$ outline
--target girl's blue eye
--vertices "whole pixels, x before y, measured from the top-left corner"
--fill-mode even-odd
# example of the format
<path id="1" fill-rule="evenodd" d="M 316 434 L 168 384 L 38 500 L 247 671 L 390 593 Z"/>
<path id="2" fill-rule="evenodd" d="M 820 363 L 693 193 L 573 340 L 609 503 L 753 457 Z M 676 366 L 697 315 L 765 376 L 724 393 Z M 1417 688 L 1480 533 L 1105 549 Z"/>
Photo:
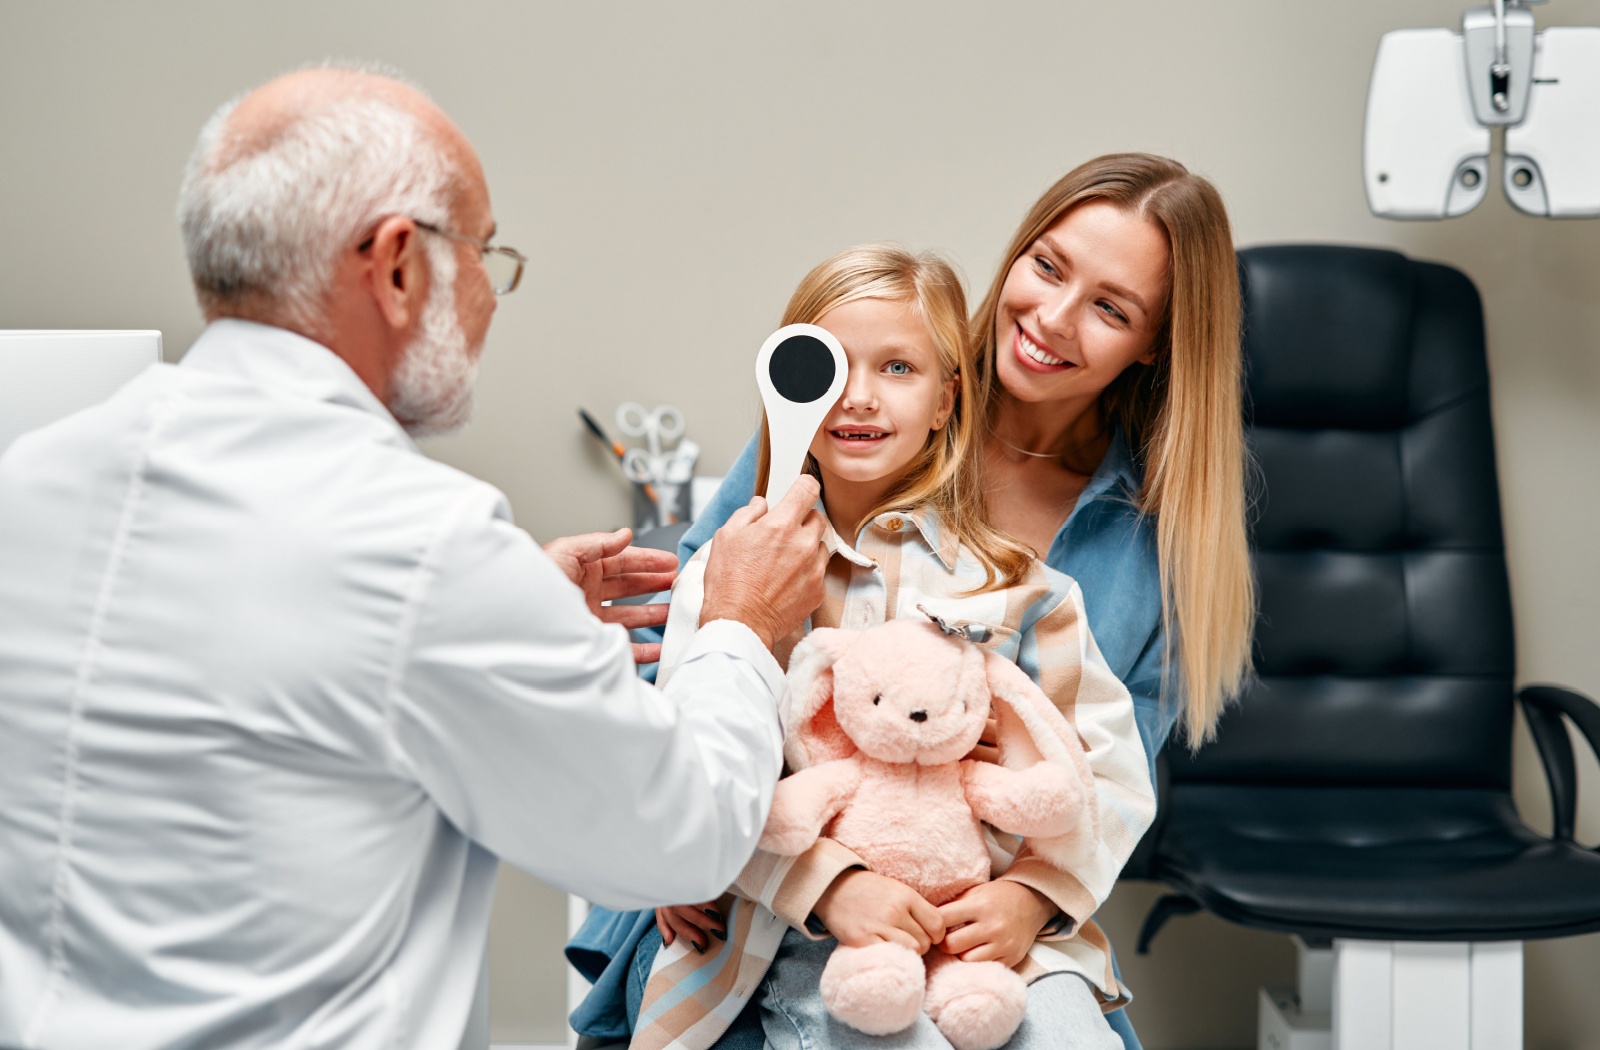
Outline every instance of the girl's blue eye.
<path id="1" fill-rule="evenodd" d="M 907 375 L 911 373 L 911 367 L 907 362 L 901 361 L 892 361 L 886 366 L 886 370 L 892 375 Z"/>
<path id="2" fill-rule="evenodd" d="M 1045 258 L 1041 256 L 1035 256 L 1034 259 L 1036 265 L 1041 271 L 1047 275 L 1054 276 L 1056 271 L 1053 265 Z"/>

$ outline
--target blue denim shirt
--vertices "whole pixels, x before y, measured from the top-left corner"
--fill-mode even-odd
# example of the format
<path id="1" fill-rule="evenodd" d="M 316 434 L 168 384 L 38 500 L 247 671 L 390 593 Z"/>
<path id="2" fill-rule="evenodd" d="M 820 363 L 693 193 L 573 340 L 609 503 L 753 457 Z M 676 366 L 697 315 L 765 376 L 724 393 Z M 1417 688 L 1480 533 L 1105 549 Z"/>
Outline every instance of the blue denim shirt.
<path id="1" fill-rule="evenodd" d="M 1135 503 L 1141 480 L 1124 435 L 1118 429 L 1102 461 L 1054 539 L 1043 561 L 1076 580 L 1082 592 L 1091 630 L 1107 662 L 1132 694 L 1139 731 L 1151 766 L 1151 783 L 1155 785 L 1154 759 L 1174 726 L 1178 704 L 1160 699 L 1164 639 L 1154 520 L 1141 515 Z M 759 431 L 746 445 L 708 506 L 681 539 L 677 554 L 682 565 L 729 517 L 753 497 L 760 435 Z M 1176 668 L 1169 678 L 1169 695 L 1177 696 Z"/>

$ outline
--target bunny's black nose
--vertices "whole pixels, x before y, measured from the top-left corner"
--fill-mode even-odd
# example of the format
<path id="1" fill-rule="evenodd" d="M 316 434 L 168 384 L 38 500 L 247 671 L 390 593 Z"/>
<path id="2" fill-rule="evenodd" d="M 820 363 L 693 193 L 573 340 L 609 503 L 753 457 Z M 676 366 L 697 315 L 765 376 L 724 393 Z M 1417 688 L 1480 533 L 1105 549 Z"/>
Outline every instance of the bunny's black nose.
<path id="1" fill-rule="evenodd" d="M 909 718 L 915 722 L 921 723 L 926 721 L 928 716 L 926 711 L 918 710 L 910 713 Z"/>

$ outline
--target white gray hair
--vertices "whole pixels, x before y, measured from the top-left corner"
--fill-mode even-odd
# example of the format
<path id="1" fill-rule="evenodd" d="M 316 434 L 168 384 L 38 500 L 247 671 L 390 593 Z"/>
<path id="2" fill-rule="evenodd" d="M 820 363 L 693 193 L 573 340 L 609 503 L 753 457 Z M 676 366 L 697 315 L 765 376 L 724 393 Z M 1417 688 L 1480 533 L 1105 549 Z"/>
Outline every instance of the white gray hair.
<path id="1" fill-rule="evenodd" d="M 321 331 L 337 258 L 383 217 L 396 214 L 447 227 L 459 186 L 458 175 L 434 132 L 417 115 L 379 93 L 355 91 L 331 95 L 257 141 L 241 136 L 228 122 L 240 99 L 225 103 L 205 125 L 184 176 L 178 210 L 188 262 L 201 307 L 208 317 L 245 313 L 309 333 Z"/>
<path id="2" fill-rule="evenodd" d="M 455 250 L 450 241 L 436 237 L 423 240 L 430 267 L 430 290 L 419 319 L 419 329 L 394 368 L 386 407 L 407 432 L 418 438 L 450 433 L 466 423 L 471 414 L 479 357 L 474 348 L 470 348 L 455 305 L 454 286 L 457 271 Z"/>

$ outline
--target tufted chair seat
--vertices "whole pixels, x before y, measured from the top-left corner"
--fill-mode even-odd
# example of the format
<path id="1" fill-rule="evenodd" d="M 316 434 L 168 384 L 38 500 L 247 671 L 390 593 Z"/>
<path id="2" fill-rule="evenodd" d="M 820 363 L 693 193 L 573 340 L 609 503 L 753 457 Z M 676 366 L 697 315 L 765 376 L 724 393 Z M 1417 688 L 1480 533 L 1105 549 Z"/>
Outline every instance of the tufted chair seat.
<path id="1" fill-rule="evenodd" d="M 1506 792 L 1455 788 L 1314 788 L 1287 786 L 1265 789 L 1232 785 L 1195 785 L 1173 800 L 1170 825 L 1175 831 L 1163 842 L 1163 878 L 1222 919 L 1320 940 L 1335 937 L 1386 940 L 1490 941 L 1566 936 L 1600 929 L 1600 857 L 1565 842 L 1552 842 L 1522 824 Z"/>

